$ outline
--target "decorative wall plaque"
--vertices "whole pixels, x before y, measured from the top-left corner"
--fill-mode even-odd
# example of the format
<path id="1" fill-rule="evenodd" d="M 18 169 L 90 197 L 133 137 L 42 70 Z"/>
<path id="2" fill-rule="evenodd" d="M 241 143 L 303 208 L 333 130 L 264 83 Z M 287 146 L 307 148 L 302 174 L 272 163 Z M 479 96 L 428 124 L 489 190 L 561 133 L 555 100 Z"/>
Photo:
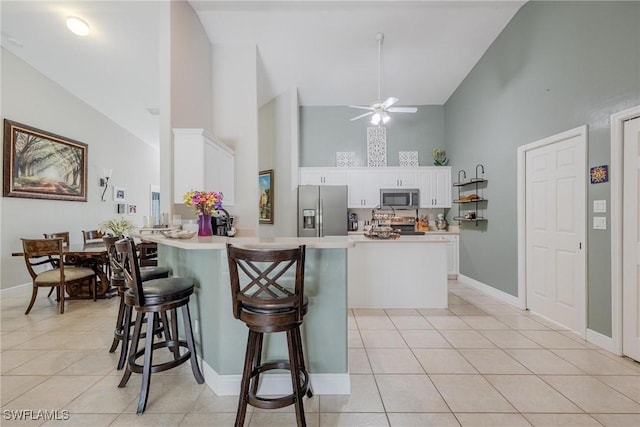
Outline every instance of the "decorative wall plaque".
<path id="1" fill-rule="evenodd" d="M 336 166 L 339 167 L 355 167 L 355 152 L 336 152 Z"/>
<path id="2" fill-rule="evenodd" d="M 387 166 L 386 127 L 367 127 L 367 162 L 369 167 L 383 167 Z"/>
<path id="3" fill-rule="evenodd" d="M 415 167 L 419 166 L 418 151 L 399 151 L 399 166 L 404 167 Z"/>

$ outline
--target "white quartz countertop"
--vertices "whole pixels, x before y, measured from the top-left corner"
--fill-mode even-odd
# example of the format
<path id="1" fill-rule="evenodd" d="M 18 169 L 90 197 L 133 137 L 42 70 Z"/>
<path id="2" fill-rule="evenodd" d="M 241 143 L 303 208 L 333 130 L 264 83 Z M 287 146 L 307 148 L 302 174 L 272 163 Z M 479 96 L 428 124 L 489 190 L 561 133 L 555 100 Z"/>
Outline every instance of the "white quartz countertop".
<path id="1" fill-rule="evenodd" d="M 402 243 L 446 243 L 449 241 L 444 238 L 438 238 L 438 236 L 414 235 L 402 235 L 397 238 L 384 239 L 374 238 L 365 237 L 362 233 L 358 235 L 350 235 L 347 237 L 357 244 L 364 243 L 381 243 L 385 244 Z"/>
<path id="2" fill-rule="evenodd" d="M 233 237 L 215 236 L 205 237 L 195 236 L 189 239 L 178 239 L 168 238 L 160 234 L 142 234 L 138 232 L 133 232 L 130 236 L 140 239 L 183 249 L 225 249 L 227 242 L 237 246 L 243 246 L 257 248 L 289 248 L 305 244 L 307 248 L 328 249 L 334 249 L 354 247 L 355 242 L 347 236 L 332 236 L 320 238 L 307 238 L 285 237 L 268 238 L 246 237 Z"/>
<path id="3" fill-rule="evenodd" d="M 427 235 L 405 235 L 395 239 L 372 239 L 360 234 L 351 234 L 347 236 L 331 236 L 320 238 L 307 238 L 285 237 L 268 238 L 246 237 L 229 237 L 219 236 L 203 237 L 195 236 L 189 239 L 178 239 L 168 238 L 160 234 L 142 234 L 134 231 L 131 236 L 141 239 L 183 249 L 197 249 L 201 250 L 214 249 L 225 249 L 227 243 L 239 246 L 258 248 L 289 248 L 305 244 L 307 248 L 325 249 L 352 248 L 357 244 L 368 243 L 381 243 L 385 244 L 402 243 L 444 243 L 448 241 L 441 235 L 455 233 L 431 233 Z"/>

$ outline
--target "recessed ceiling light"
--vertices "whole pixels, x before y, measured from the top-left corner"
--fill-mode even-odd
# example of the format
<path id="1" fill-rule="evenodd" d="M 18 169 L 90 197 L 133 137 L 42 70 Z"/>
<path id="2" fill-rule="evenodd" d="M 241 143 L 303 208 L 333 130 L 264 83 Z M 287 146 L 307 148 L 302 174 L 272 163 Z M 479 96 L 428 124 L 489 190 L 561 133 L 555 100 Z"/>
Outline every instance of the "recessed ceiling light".
<path id="1" fill-rule="evenodd" d="M 89 34 L 89 27 L 87 23 L 83 20 L 75 16 L 71 16 L 66 19 L 66 24 L 70 31 L 79 36 L 85 36 Z"/>

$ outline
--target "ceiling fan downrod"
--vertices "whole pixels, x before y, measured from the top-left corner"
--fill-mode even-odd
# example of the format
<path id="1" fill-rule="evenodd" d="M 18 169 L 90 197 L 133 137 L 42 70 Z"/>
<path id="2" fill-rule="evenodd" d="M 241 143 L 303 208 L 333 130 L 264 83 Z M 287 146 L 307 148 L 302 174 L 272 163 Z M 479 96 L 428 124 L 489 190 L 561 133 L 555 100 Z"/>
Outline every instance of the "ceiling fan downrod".
<path id="1" fill-rule="evenodd" d="M 384 35 L 381 31 L 376 34 L 376 39 L 378 42 L 378 89 L 377 102 L 382 102 L 381 95 L 381 49 L 382 43 L 384 39 Z"/>

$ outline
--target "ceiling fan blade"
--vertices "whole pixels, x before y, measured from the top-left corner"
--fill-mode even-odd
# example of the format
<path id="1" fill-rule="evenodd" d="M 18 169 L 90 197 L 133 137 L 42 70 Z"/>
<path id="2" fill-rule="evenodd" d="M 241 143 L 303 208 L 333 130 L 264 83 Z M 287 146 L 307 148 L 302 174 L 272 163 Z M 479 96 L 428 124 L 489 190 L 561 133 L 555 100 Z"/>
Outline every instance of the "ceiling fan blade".
<path id="1" fill-rule="evenodd" d="M 370 110 L 374 110 L 374 108 L 369 106 L 351 105 L 349 105 L 350 108 L 354 108 Z"/>
<path id="2" fill-rule="evenodd" d="M 415 107 L 392 107 L 386 110 L 390 112 L 410 113 L 415 113 L 417 112 L 417 108 Z"/>
<path id="3" fill-rule="evenodd" d="M 370 112 L 365 113 L 361 115 L 351 118 L 350 121 L 354 121 L 367 116 L 374 114 L 374 111 L 370 111 Z"/>
<path id="4" fill-rule="evenodd" d="M 387 98 L 380 106 L 383 109 L 387 109 L 397 102 L 398 102 L 398 98 L 392 97 Z"/>

